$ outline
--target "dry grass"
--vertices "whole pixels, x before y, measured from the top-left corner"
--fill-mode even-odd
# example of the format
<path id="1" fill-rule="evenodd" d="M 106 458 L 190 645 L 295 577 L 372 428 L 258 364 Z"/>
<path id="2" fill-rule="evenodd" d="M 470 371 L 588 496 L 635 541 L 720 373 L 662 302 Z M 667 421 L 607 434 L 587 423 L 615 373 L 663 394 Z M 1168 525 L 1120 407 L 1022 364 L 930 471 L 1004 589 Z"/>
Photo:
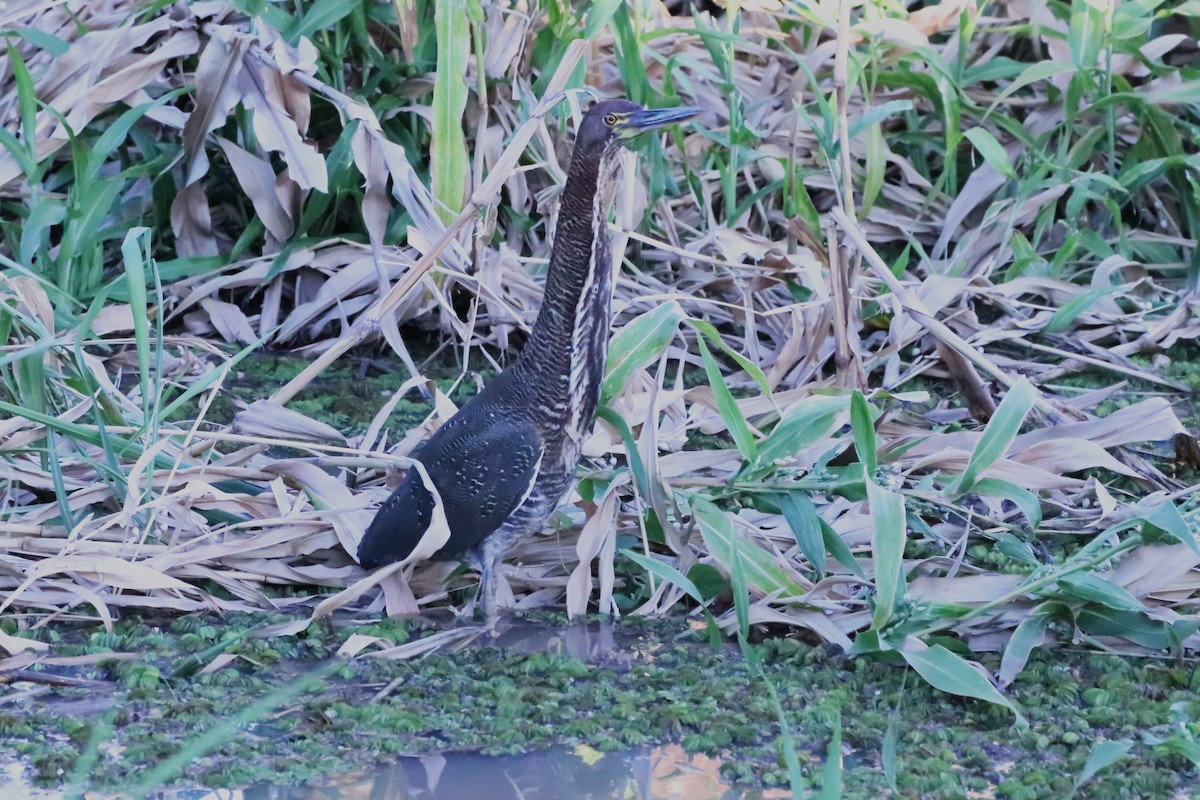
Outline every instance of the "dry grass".
<path id="1" fill-rule="evenodd" d="M 1008 648 L 1000 683 L 1010 682 L 1033 646 L 1073 636 L 1121 652 L 1193 647 L 1199 558 L 1190 485 L 1163 474 L 1162 443 L 1185 433 L 1169 402 L 1184 387 L 1164 372 L 1180 344 L 1196 339 L 1191 135 L 1196 91 L 1172 65 L 1194 59 L 1195 41 L 1122 10 L 1065 18 L 1037 4 L 948 2 L 907 13 L 835 4 L 749 2 L 724 17 L 673 17 L 656 1 L 620 7 L 611 19 L 530 17 L 507 5 L 485 3 L 468 69 L 465 121 L 467 152 L 428 147 L 435 74 L 416 26 L 384 4 L 314 3 L 303 18 L 267 16 L 253 24 L 226 2 L 181 3 L 141 16 L 131 3 L 10 2 L 0 15 L 12 49 L 0 62 L 0 303 L 0 607 L 26 627 L 85 613 L 110 621 L 122 608 L 419 611 L 475 580 L 428 562 L 367 577 L 350 556 L 386 489 L 383 472 L 455 409 L 442 394 L 423 430 L 387 431 L 385 421 L 399 397 L 425 381 L 407 354 L 402 325 L 437 329 L 458 349 L 505 350 L 533 319 L 581 90 L 706 107 L 703 126 L 651 146 L 617 196 L 614 236 L 641 252 L 617 280 L 615 362 L 625 370 L 585 451 L 586 502 L 569 502 L 552 529 L 510 557 L 501 596 L 517 607 L 617 610 L 617 595 L 638 600 L 637 613 L 667 614 L 691 593 L 720 613 L 723 626 L 792 626 L 848 648 L 901 650 L 919 671 L 946 650 L 920 641 L 948 629 L 976 651 Z M 358 345 L 391 347 L 415 373 L 379 411 L 365 436 L 352 438 L 263 399 L 228 429 L 206 422 L 206 408 L 242 357 L 260 347 L 294 347 L 318 360 L 272 399 L 285 404 L 335 357 Z M 427 176 L 441 167 L 471 176 L 461 206 L 438 205 Z M 713 565 L 735 600 L 726 605 L 689 579 Z M 1067 391 L 1063 380 L 1086 369 L 1102 377 L 1093 391 Z M 683 449 L 694 434 L 726 434 L 724 446 Z M 640 575 L 616 545 L 627 534 L 638 542 Z M 468 162 L 430 165 L 425 150 Z M 0 647 L 16 653 L 24 640 L 4 635 Z M 963 672 L 956 690 L 980 696 Z M 683 381 L 703 367 L 708 385 Z"/>

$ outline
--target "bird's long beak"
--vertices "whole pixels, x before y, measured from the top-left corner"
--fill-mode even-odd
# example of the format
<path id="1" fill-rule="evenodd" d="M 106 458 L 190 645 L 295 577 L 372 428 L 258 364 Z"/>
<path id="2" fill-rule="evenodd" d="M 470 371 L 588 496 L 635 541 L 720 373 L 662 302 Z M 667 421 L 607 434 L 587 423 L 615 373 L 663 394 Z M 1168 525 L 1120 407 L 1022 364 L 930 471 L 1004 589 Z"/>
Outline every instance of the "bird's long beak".
<path id="1" fill-rule="evenodd" d="M 617 123 L 617 133 L 623 140 L 664 126 L 689 120 L 702 113 L 704 109 L 696 107 L 683 107 L 670 109 L 644 109 L 633 112 Z"/>

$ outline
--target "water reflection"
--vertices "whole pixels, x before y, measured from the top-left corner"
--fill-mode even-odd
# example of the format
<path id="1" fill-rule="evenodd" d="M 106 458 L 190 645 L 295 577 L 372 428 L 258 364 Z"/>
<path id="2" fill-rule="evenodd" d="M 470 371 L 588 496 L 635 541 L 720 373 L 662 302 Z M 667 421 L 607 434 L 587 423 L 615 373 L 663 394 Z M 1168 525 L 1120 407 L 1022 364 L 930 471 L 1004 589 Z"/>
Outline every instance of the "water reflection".
<path id="1" fill-rule="evenodd" d="M 792 796 L 783 789 L 734 788 L 720 776 L 720 760 L 700 754 L 689 754 L 676 744 L 606 755 L 582 746 L 574 750 L 556 749 L 509 757 L 493 757 L 470 753 L 455 753 L 438 756 L 406 758 L 365 772 L 346 775 L 318 784 L 299 786 L 261 785 L 245 789 L 174 788 L 151 793 L 152 800 L 566 800 L 602 800 L 765 800 Z M 0 773 L 5 798 L 53 800 L 66 796 L 58 791 L 36 789 L 26 782 L 19 766 L 9 763 Z M 88 791 L 81 796 L 86 800 L 115 800 L 125 795 Z"/>
<path id="2" fill-rule="evenodd" d="M 587 748 L 549 750 L 511 757 L 490 757 L 473 753 L 404 759 L 362 775 L 349 776 L 322 786 L 292 787 L 261 786 L 245 790 L 243 800 L 329 800 L 347 798 L 367 800 L 542 800 L 619 798 L 623 800 L 754 800 L 791 797 L 787 791 L 734 788 L 720 776 L 720 761 L 701 754 L 688 754 L 676 744 L 620 753 L 603 754 Z"/>

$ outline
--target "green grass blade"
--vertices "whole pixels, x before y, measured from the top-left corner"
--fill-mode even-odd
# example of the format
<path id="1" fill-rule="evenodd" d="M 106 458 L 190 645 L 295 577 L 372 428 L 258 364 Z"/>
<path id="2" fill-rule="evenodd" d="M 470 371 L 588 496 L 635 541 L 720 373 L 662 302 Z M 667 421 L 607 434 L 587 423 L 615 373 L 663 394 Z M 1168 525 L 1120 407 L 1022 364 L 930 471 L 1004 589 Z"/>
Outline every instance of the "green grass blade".
<path id="1" fill-rule="evenodd" d="M 837 426 L 843 422 L 849 409 L 849 395 L 835 396 L 813 396 L 804 398 L 785 410 L 781 420 L 757 446 L 757 464 L 763 467 L 794 456 L 798 451 L 813 444 L 826 436 Z"/>
<path id="2" fill-rule="evenodd" d="M 973 487 L 973 491 L 980 495 L 1000 497 L 1010 500 L 1021 509 L 1022 513 L 1026 516 L 1031 530 L 1036 531 L 1040 527 L 1042 519 L 1041 503 L 1035 493 L 1008 481 L 991 477 L 978 479 Z"/>
<path id="3" fill-rule="evenodd" d="M 790 491 L 773 495 L 771 499 L 778 505 L 794 535 L 801 551 L 812 566 L 821 575 L 825 575 L 826 549 L 820 520 L 815 506 L 807 494 L 797 491 Z"/>
<path id="4" fill-rule="evenodd" d="M 1020 429 L 1036 398 L 1036 389 L 1023 377 L 1008 392 L 997 408 L 995 413 L 985 429 L 970 458 L 969 463 L 953 489 L 953 494 L 961 495 L 971 491 L 980 475 L 1004 456 Z"/>
<path id="5" fill-rule="evenodd" d="M 878 630 L 889 620 L 897 604 L 904 594 L 903 563 L 903 553 L 906 540 L 906 513 L 903 495 L 880 487 L 873 481 L 867 481 L 866 485 L 872 525 L 872 556 L 874 561 L 875 605 L 872 615 L 873 625 Z"/>
<path id="6" fill-rule="evenodd" d="M 933 687 L 948 693 L 977 699 L 1005 707 L 1013 713 L 1022 727 L 1028 727 L 1027 722 L 1015 704 L 998 691 L 975 663 L 967 661 L 940 645 L 927 647 L 910 636 L 899 651 L 910 666 Z"/>
<path id="7" fill-rule="evenodd" d="M 1142 501 L 1133 508 L 1136 518 L 1152 528 L 1156 532 L 1160 532 L 1173 539 L 1187 545 L 1196 553 L 1200 555 L 1200 542 L 1188 521 L 1176 505 L 1171 500 L 1158 497 L 1153 497 Z"/>
<path id="8" fill-rule="evenodd" d="M 49 430 L 46 438 L 47 444 L 48 466 L 51 476 L 54 489 L 56 503 L 58 507 L 62 525 L 68 531 L 72 531 L 75 526 L 75 520 L 69 504 L 69 494 L 66 487 L 58 452 L 58 441 L 54 431 Z"/>
<path id="9" fill-rule="evenodd" d="M 680 324 L 686 316 L 678 303 L 673 300 L 633 319 L 614 335 L 610 343 L 607 368 L 601 391 L 601 404 L 606 403 L 621 391 L 634 373 L 657 360 L 676 334 Z"/>
<path id="10" fill-rule="evenodd" d="M 6 40 L 10 67 L 17 90 L 19 115 L 21 122 L 21 132 L 26 150 L 32 155 L 36 150 L 37 106 L 38 102 L 33 79 L 24 60 L 11 42 Z"/>
<path id="11" fill-rule="evenodd" d="M 1018 177 L 1007 153 L 991 132 L 981 127 L 976 127 L 965 131 L 964 135 L 972 144 L 986 163 L 1001 175 L 1014 180 Z"/>
<path id="12" fill-rule="evenodd" d="M 757 447 L 753 432 L 725 383 L 724 377 L 719 365 L 711 353 L 703 338 L 698 338 L 697 343 L 700 350 L 709 384 L 714 396 L 715 403 L 739 451 L 745 460 L 751 462 L 756 460 Z"/>
<path id="13" fill-rule="evenodd" d="M 693 581 L 673 566 L 628 549 L 622 549 L 621 553 L 655 576 L 681 589 L 699 605 L 704 606 L 706 602 L 701 592 Z"/>
<path id="14" fill-rule="evenodd" d="M 1100 52 L 1104 45 L 1108 3 L 1101 0 L 1076 0 L 1069 5 L 1071 9 L 1068 33 L 1068 42 L 1072 63 L 1081 70 L 1088 70 L 1096 68 Z"/>
<path id="15" fill-rule="evenodd" d="M 301 36 L 310 38 L 317 32 L 329 28 L 350 14 L 357 8 L 362 7 L 362 0 L 316 0 L 307 10 L 294 29 L 287 32 L 288 38 L 296 42 Z"/>
<path id="16" fill-rule="evenodd" d="M 721 632 L 713 615 L 707 607 L 708 602 L 694 581 L 673 566 L 628 549 L 622 549 L 621 553 L 657 577 L 679 588 L 695 601 L 704 613 L 710 642 L 716 647 L 721 640 Z"/>
<path id="17" fill-rule="evenodd" d="M 865 216 L 874 206 L 884 185 L 885 172 L 888 166 L 887 159 L 888 152 L 881 125 L 875 124 L 866 128 L 865 142 L 866 146 L 865 155 L 865 172 L 863 184 L 860 214 Z"/>
<path id="18" fill-rule="evenodd" d="M 121 247 L 130 300 L 138 362 L 144 420 L 150 417 L 150 405 L 155 399 L 151 383 L 150 364 L 149 308 L 146 289 L 146 271 L 149 249 L 149 228 L 137 227 L 127 233 Z"/>
<path id="19" fill-rule="evenodd" d="M 1057 309 L 1043 329 L 1048 334 L 1065 333 L 1073 324 L 1077 318 L 1091 307 L 1097 300 L 1117 292 L 1117 287 L 1095 287 L 1077 295 Z"/>
<path id="20" fill-rule="evenodd" d="M 1042 644 L 1054 607 L 1062 607 L 1060 603 L 1050 602 L 1042 604 L 1019 624 L 1005 648 L 998 674 L 998 681 L 1001 687 L 1006 687 L 1012 683 L 1024 668 L 1032 651 Z"/>
<path id="21" fill-rule="evenodd" d="M 1085 765 L 1075 782 L 1071 797 L 1075 796 L 1079 789 L 1101 771 L 1109 767 L 1128 756 L 1135 743 L 1130 740 L 1115 740 L 1113 741 L 1100 741 L 1093 746 Z"/>
<path id="22" fill-rule="evenodd" d="M 126 139 L 134 125 L 153 109 L 171 104 L 182 95 L 190 92 L 186 86 L 164 94 L 149 102 L 138 105 L 123 112 L 118 118 L 108 125 L 91 146 L 86 166 L 82 178 L 83 183 L 90 183 L 98 177 L 101 169 L 109 157 Z"/>
<path id="23" fill-rule="evenodd" d="M 839 800 L 842 796 L 843 780 L 842 745 L 842 721 L 840 712 L 834 717 L 832 736 L 826 752 L 826 757 L 823 769 L 820 800 Z"/>
<path id="24" fill-rule="evenodd" d="M 463 0 L 445 0 L 436 4 L 435 21 L 437 44 L 437 71 L 434 85 L 431 160 L 434 196 L 439 203 L 439 214 L 444 224 L 449 224 L 462 209 L 468 186 L 469 162 L 463 128 L 463 116 L 468 96 L 465 78 L 471 47 L 467 3 Z"/>
<path id="25" fill-rule="evenodd" d="M 874 419 L 867 401 L 860 391 L 854 390 L 851 399 L 851 422 L 854 441 L 859 460 L 864 465 L 865 477 L 868 481 L 873 480 L 878 468 L 878 449 L 877 440 L 874 428 Z"/>
<path id="26" fill-rule="evenodd" d="M 642 53 L 642 47 L 633 25 L 633 6 L 628 3 L 617 3 L 610 19 L 616 47 L 616 63 L 630 100 L 644 104 L 649 103 L 651 91 Z"/>
<path id="27" fill-rule="evenodd" d="M 696 319 L 689 319 L 688 323 L 698 332 L 708 339 L 709 343 L 720 349 L 738 364 L 758 385 L 764 396 L 771 396 L 771 391 L 765 374 L 759 366 L 729 346 L 721 336 L 714 325 L 706 320 Z"/>
<path id="28" fill-rule="evenodd" d="M 20 262 L 31 268 L 35 267 L 34 261 L 38 253 L 47 249 L 50 230 L 63 222 L 66 217 L 67 209 L 63 202 L 46 194 L 39 194 L 30 198 L 29 212 L 22 227 L 19 250 Z M 38 266 L 44 270 L 40 261 Z"/>
<path id="29" fill-rule="evenodd" d="M 706 545 L 716 560 L 730 569 L 736 596 L 737 588 L 737 576 L 732 574 L 737 566 L 744 574 L 745 585 L 765 594 L 773 594 L 783 597 L 799 597 L 805 593 L 805 589 L 793 581 L 787 572 L 772 555 L 752 541 L 738 533 L 729 514 L 705 498 L 697 497 L 693 499 L 693 509 Z"/>
<path id="30" fill-rule="evenodd" d="M 906 691 L 908 672 L 902 676 L 896 704 L 889 715 L 888 725 L 881 743 L 880 762 L 888 786 L 895 796 L 899 795 L 898 783 L 897 754 L 900 714 Z"/>
<path id="31" fill-rule="evenodd" d="M 582 38 L 590 40 L 599 35 L 608 24 L 619 7 L 623 5 L 622 0 L 595 0 L 588 9 Z"/>

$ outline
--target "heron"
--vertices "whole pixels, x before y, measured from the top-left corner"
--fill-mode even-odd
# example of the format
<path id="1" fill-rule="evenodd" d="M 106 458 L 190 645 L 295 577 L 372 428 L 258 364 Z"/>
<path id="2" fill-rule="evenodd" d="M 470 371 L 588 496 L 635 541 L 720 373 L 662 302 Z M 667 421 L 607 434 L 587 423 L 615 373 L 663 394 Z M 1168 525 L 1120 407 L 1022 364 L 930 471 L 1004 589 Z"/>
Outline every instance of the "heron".
<path id="1" fill-rule="evenodd" d="M 520 355 L 413 452 L 442 499 L 450 537 L 432 557 L 439 560 L 461 559 L 480 572 L 479 592 L 487 628 L 494 629 L 499 616 L 493 577 L 508 551 L 520 540 L 541 530 L 562 501 L 574 479 L 583 444 L 595 417 L 607 355 L 615 268 L 607 226 L 613 192 L 621 174 L 621 150 L 640 134 L 692 119 L 702 108 L 648 109 L 627 100 L 607 100 L 593 104 L 581 118 L 561 200 L 542 304 Z M 365 569 L 374 569 L 408 558 L 432 522 L 435 503 L 416 467 L 410 467 L 376 514 L 359 546 L 358 560 Z"/>

